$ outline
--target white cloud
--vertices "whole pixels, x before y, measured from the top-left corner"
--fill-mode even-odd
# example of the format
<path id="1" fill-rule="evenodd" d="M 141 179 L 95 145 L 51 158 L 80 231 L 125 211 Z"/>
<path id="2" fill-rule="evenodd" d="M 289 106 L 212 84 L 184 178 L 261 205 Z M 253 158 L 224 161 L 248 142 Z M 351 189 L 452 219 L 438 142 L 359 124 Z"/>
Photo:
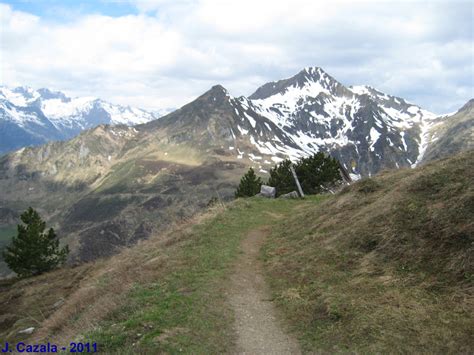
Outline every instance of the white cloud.
<path id="1" fill-rule="evenodd" d="M 321 66 L 344 84 L 369 84 L 438 112 L 452 111 L 473 96 L 473 52 L 472 15 L 469 2 L 398 2 L 378 1 L 348 2 L 244 0 L 236 1 L 218 0 L 180 1 L 160 0 L 128 0 L 139 9 L 139 14 L 117 17 L 94 14 L 81 16 L 65 22 L 54 22 L 21 12 L 0 4 L 1 41 L 0 48 L 0 82 L 9 85 L 26 85 L 63 90 L 72 95 L 94 95 L 119 103 L 136 105 L 147 108 L 179 107 L 217 83 L 222 83 L 233 95 L 248 95 L 265 82 L 291 76 L 305 66 L 312 65 Z"/>

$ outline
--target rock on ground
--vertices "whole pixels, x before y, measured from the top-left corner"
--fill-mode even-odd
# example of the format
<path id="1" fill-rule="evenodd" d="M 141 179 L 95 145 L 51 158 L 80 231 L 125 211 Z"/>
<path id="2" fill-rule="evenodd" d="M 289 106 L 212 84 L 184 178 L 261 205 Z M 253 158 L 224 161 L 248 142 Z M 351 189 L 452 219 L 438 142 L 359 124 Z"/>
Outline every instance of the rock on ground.
<path id="1" fill-rule="evenodd" d="M 286 194 L 282 194 L 284 195 L 279 196 L 279 198 L 294 199 L 300 198 L 299 197 L 299 196 L 297 192 L 295 191 L 293 191 Z"/>
<path id="2" fill-rule="evenodd" d="M 261 188 L 261 192 L 260 190 L 259 196 L 264 197 L 271 198 L 275 198 L 276 194 L 276 189 L 273 187 L 265 185 L 262 185 Z"/>

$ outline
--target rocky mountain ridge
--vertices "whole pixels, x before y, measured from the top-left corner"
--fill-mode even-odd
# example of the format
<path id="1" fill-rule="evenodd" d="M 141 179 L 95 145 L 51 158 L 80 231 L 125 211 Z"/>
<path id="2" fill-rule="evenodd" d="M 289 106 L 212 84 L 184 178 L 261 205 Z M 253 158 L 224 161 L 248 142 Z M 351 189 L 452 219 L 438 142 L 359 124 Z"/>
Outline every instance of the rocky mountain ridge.
<path id="1" fill-rule="evenodd" d="M 150 112 L 135 107 L 116 105 L 94 97 L 87 97 L 71 98 L 62 93 L 43 88 L 37 90 L 27 87 L 20 87 L 14 88 L 0 87 L 0 154 L 27 146 L 43 144 L 50 141 L 64 140 L 72 138 L 84 130 L 92 128 L 100 124 L 120 124 L 133 125 L 147 122 L 156 119 L 161 115 L 157 112 Z"/>
<path id="2" fill-rule="evenodd" d="M 385 94 L 367 86 L 346 87 L 319 68 L 310 66 L 291 78 L 272 83 L 265 84 L 249 97 L 251 104 L 249 108 L 262 116 L 266 117 L 279 127 L 297 148 L 285 148 L 275 144 L 265 146 L 274 152 L 294 158 L 323 150 L 338 158 L 354 175 L 361 176 L 374 174 L 381 169 L 414 166 L 421 161 L 427 145 L 427 135 L 437 116 L 401 98 Z M 259 144 L 262 154 L 266 150 Z"/>
<path id="3" fill-rule="evenodd" d="M 291 78 L 265 84 L 248 97 L 232 97 L 223 86 L 217 85 L 193 102 L 167 116 L 143 126 L 144 130 L 156 127 L 167 128 L 176 141 L 203 139 L 212 142 L 219 141 L 221 146 L 237 158 L 241 159 L 245 156 L 264 173 L 276 162 L 286 158 L 294 159 L 323 150 L 340 160 L 355 178 L 374 174 L 383 169 L 415 166 L 420 163 L 429 144 L 432 128 L 449 120 L 450 116 L 437 116 L 401 98 L 385 94 L 369 86 L 346 87 L 321 69 L 310 67 L 303 70 Z M 216 131 L 200 138 L 191 133 L 198 128 L 203 132 Z M 198 121 L 191 121 L 189 113 L 201 111 Z M 179 138 L 175 135 L 177 131 L 181 132 Z"/>

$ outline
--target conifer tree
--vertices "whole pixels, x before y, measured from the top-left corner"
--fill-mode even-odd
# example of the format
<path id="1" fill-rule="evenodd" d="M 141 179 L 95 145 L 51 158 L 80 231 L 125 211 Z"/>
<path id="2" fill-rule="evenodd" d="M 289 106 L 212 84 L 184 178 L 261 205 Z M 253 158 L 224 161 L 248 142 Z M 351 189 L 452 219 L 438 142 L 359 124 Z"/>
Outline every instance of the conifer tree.
<path id="1" fill-rule="evenodd" d="M 332 185 L 341 181 L 342 180 L 339 168 L 339 164 L 336 159 L 326 155 L 323 152 L 319 152 L 311 156 L 299 160 L 295 168 L 296 173 L 300 181 L 303 191 L 307 194 L 317 194 L 323 192 L 325 186 Z"/>
<path id="2" fill-rule="evenodd" d="M 9 268 L 15 272 L 20 276 L 26 276 L 37 275 L 53 269 L 65 262 L 67 256 L 69 252 L 68 245 L 59 250 L 59 241 L 52 227 L 45 233 L 46 224 L 40 217 L 37 211 L 30 207 L 20 216 L 21 220 L 24 224 L 17 225 L 17 236 L 13 238 L 11 245 L 5 248 L 3 252 L 3 257 Z"/>
<path id="3" fill-rule="evenodd" d="M 278 196 L 297 190 L 297 187 L 290 169 L 290 165 L 293 163 L 289 159 L 285 159 L 274 167 L 275 168 L 270 169 L 270 177 L 268 181 L 268 185 L 276 188 L 276 195 Z"/>
<path id="4" fill-rule="evenodd" d="M 339 169 L 339 164 L 337 160 L 320 152 L 309 157 L 303 158 L 294 164 L 296 175 L 297 175 L 303 191 L 306 194 L 317 194 L 322 192 L 325 186 L 336 184 L 342 180 Z M 277 196 L 293 191 L 297 190 L 296 184 L 290 169 L 291 161 L 286 159 L 270 170 L 270 177 L 267 185 L 275 187 Z"/>
<path id="5" fill-rule="evenodd" d="M 235 198 L 244 197 L 249 197 L 254 196 L 259 193 L 261 188 L 262 182 L 261 178 L 257 176 L 251 167 L 248 172 L 241 178 L 240 183 L 235 193 Z"/>

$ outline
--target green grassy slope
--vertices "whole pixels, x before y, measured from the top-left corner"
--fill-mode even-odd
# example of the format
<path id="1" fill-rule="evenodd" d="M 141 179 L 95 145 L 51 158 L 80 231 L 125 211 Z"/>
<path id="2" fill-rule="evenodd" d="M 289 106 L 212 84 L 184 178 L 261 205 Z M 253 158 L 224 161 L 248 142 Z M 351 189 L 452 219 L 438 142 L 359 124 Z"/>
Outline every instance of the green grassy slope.
<path id="1" fill-rule="evenodd" d="M 7 307 L 0 310 L 0 316 L 9 321 L 0 324 L 0 339 L 13 341 L 26 340 L 16 331 L 41 324 L 41 328 L 31 336 L 29 341 L 50 341 L 64 343 L 74 340 L 85 340 L 99 343 L 101 351 L 112 353 L 150 353 L 165 352 L 176 353 L 183 349 L 188 353 L 219 353 L 232 351 L 234 346 L 233 317 L 232 311 L 226 301 L 226 283 L 232 268 L 232 263 L 238 255 L 241 239 L 251 230 L 263 225 L 272 225 L 295 209 L 316 204 L 324 197 L 316 196 L 303 201 L 254 199 L 239 200 L 228 205 L 224 210 L 216 206 L 205 215 L 176 228 L 171 234 L 155 236 L 113 257 L 73 268 L 67 268 L 11 284 L 0 285 L 0 303 L 6 302 Z M 60 300 L 65 300 L 59 307 L 53 306 Z"/>
<path id="2" fill-rule="evenodd" d="M 261 199 L 257 201 L 239 201 L 233 204 L 224 212 L 190 230 L 182 247 L 168 255 L 173 260 L 162 268 L 162 276 L 155 282 L 134 287 L 125 306 L 117 310 L 95 330 L 87 335 L 87 339 L 98 341 L 109 351 L 168 352 L 172 353 L 184 348 L 187 353 L 223 353 L 231 350 L 234 338 L 232 331 L 232 311 L 226 303 L 225 286 L 232 262 L 238 254 L 240 241 L 249 231 L 265 223 L 273 223 L 277 215 L 286 213 L 299 204 L 294 201 L 271 201 Z M 121 330 L 117 336 L 117 329 Z"/>

